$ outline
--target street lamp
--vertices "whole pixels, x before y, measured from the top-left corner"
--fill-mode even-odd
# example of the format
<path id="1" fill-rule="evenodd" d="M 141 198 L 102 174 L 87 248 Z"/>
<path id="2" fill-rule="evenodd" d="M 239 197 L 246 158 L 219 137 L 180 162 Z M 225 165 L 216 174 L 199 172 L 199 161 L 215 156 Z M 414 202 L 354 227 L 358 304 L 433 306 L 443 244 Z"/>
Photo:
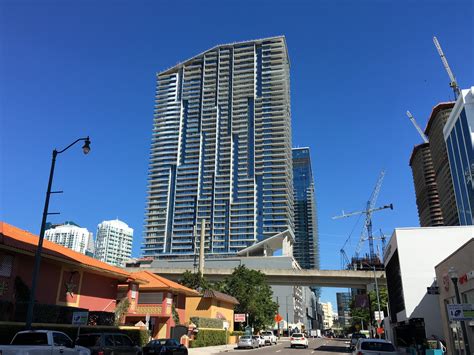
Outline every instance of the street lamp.
<path id="1" fill-rule="evenodd" d="M 42 248 L 43 244 L 46 222 L 48 214 L 49 201 L 51 193 L 56 193 L 51 191 L 55 165 L 57 155 L 62 153 L 80 141 L 84 141 L 84 145 L 82 147 L 83 152 L 86 156 L 90 151 L 90 140 L 88 136 L 84 138 L 80 138 L 75 141 L 62 150 L 58 151 L 55 148 L 52 153 L 52 160 L 47 190 L 46 195 L 40 232 L 37 248 L 35 254 L 35 258 L 32 278 L 32 282 L 29 302 L 28 305 L 26 320 L 26 329 L 31 329 L 32 323 L 36 288 L 40 265 Z"/>
<path id="2" fill-rule="evenodd" d="M 375 265 L 370 265 L 367 263 L 362 263 L 370 267 L 372 267 L 374 275 L 375 286 L 376 290 L 377 302 L 378 308 L 378 312 L 379 318 L 381 314 L 380 305 L 380 300 L 378 284 L 376 276 L 376 270 Z M 380 338 L 380 334 L 378 334 L 379 339 Z M 379 322 L 378 324 L 380 324 Z"/>
<path id="3" fill-rule="evenodd" d="M 450 278 L 454 285 L 455 294 L 456 298 L 456 302 L 461 305 L 461 300 L 458 287 L 458 276 L 457 271 L 454 267 L 450 267 L 448 273 L 449 278 Z M 466 354 L 470 354 L 470 348 L 467 334 L 467 330 L 465 325 L 465 321 L 461 321 L 461 325 L 462 331 L 465 347 L 465 352 Z"/>

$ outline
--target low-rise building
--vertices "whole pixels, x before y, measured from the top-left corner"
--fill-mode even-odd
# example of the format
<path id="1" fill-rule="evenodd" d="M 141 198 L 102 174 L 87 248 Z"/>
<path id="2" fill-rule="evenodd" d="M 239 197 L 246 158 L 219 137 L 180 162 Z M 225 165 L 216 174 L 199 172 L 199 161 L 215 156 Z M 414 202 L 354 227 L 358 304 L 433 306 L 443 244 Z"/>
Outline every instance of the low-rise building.
<path id="1" fill-rule="evenodd" d="M 458 304 L 456 299 L 455 286 L 449 273 L 451 268 L 457 275 L 457 285 L 461 303 L 474 305 L 474 239 L 471 239 L 455 251 L 438 264 L 435 268 L 439 291 L 439 302 L 444 338 L 447 344 L 448 355 L 455 354 L 465 353 L 463 343 L 464 345 L 463 332 L 460 322 L 456 321 L 449 321 L 447 305 L 452 304 Z M 465 321 L 468 341 L 472 352 L 474 345 L 474 319 L 469 321 Z"/>
<path id="2" fill-rule="evenodd" d="M 128 285 L 120 285 L 118 297 L 119 300 L 124 297 L 128 297 L 130 301 L 130 307 L 124 318 L 124 324 L 129 325 L 133 325 L 141 321 L 146 324 L 148 316 L 149 318 L 149 326 L 152 338 L 168 338 L 173 336 L 173 330 L 177 325 L 184 324 L 188 318 L 185 311 L 186 305 L 186 297 L 190 296 L 194 297 L 199 296 L 198 292 L 190 289 L 168 279 L 147 271 L 142 271 L 130 274 L 133 278 L 147 281 L 139 287 L 139 292 L 131 292 Z"/>
<path id="3" fill-rule="evenodd" d="M 385 319 L 386 336 L 398 346 L 408 346 L 414 341 L 421 346 L 427 338 L 435 336 L 443 339 L 441 315 L 439 309 L 438 295 L 429 293 L 427 288 L 435 286 L 435 266 L 462 245 L 474 236 L 474 227 L 466 226 L 445 226 L 443 227 L 406 228 L 395 229 L 387 246 L 384 258 L 389 299 L 390 319 Z"/>
<path id="4" fill-rule="evenodd" d="M 117 298 L 117 285 L 122 284 L 139 289 L 137 284 L 144 282 L 132 276 L 128 272 L 44 239 L 35 297 L 38 304 L 65 306 L 82 308 L 91 311 L 103 311 L 114 312 Z M 28 290 L 31 286 L 35 255 L 38 243 L 38 236 L 3 222 L 0 222 L 0 301 L 12 303 L 16 315 L 2 316 L 4 320 L 8 318 L 23 321 L 26 313 L 20 309 L 28 301 L 20 298 L 20 288 Z"/>
<path id="5" fill-rule="evenodd" d="M 210 290 L 206 290 L 201 295 L 196 297 L 192 296 L 186 298 L 186 321 L 191 322 L 191 317 L 199 317 L 220 319 L 224 322 L 224 327 L 230 331 L 234 331 L 234 307 L 239 303 L 237 299 L 231 296 L 221 292 Z"/>

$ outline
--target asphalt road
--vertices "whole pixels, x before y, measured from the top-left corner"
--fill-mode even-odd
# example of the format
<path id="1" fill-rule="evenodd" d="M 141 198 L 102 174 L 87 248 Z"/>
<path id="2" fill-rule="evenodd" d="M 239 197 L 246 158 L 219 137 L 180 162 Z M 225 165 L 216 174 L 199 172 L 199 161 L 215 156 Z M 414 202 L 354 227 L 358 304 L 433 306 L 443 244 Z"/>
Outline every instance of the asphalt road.
<path id="1" fill-rule="evenodd" d="M 290 348 L 290 340 L 281 341 L 276 345 L 268 346 L 257 349 L 236 349 L 226 352 L 229 354 L 238 354 L 251 353 L 256 355 L 277 354 L 284 355 L 288 354 L 303 355 L 311 354 L 316 355 L 330 355 L 343 354 L 347 355 L 350 351 L 345 339 L 335 339 L 317 338 L 315 339 L 309 339 L 309 345 L 307 349 L 301 348 Z"/>

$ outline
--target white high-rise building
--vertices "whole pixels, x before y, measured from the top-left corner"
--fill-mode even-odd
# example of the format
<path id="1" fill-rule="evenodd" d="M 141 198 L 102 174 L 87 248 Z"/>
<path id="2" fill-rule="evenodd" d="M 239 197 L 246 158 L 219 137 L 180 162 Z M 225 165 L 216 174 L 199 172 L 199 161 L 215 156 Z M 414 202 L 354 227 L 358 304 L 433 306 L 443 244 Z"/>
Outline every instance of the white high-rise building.
<path id="1" fill-rule="evenodd" d="M 95 249 L 95 257 L 102 261 L 113 265 L 120 266 L 127 260 L 131 258 L 132 251 L 133 231 L 127 224 L 117 219 L 116 220 L 104 221 L 98 225 Z"/>
<path id="2" fill-rule="evenodd" d="M 66 222 L 66 224 L 53 226 L 53 227 L 45 231 L 45 238 L 50 241 L 60 245 L 64 246 L 73 250 L 77 252 L 85 254 L 89 251 L 93 251 L 94 246 L 92 232 L 88 232 L 87 228 L 82 228 L 74 224 L 70 224 Z"/>
<path id="3" fill-rule="evenodd" d="M 329 302 L 325 303 L 321 303 L 321 305 L 323 313 L 324 318 L 323 319 L 324 329 L 328 329 L 332 328 L 333 324 L 333 319 L 334 315 L 332 307 L 332 304 Z"/>

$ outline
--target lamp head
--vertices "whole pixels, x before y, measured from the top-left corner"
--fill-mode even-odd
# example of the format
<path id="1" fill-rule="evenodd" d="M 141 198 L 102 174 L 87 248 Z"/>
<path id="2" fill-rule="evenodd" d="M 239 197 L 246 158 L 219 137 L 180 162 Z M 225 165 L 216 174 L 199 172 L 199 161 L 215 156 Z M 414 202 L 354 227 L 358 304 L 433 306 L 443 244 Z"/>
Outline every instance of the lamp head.
<path id="1" fill-rule="evenodd" d="M 457 280 L 458 278 L 457 270 L 453 267 L 450 267 L 448 271 L 449 278 L 452 280 L 455 279 Z"/>
<path id="2" fill-rule="evenodd" d="M 85 155 L 87 155 L 90 151 L 90 140 L 88 136 L 85 140 L 85 142 L 82 148 Z"/>

